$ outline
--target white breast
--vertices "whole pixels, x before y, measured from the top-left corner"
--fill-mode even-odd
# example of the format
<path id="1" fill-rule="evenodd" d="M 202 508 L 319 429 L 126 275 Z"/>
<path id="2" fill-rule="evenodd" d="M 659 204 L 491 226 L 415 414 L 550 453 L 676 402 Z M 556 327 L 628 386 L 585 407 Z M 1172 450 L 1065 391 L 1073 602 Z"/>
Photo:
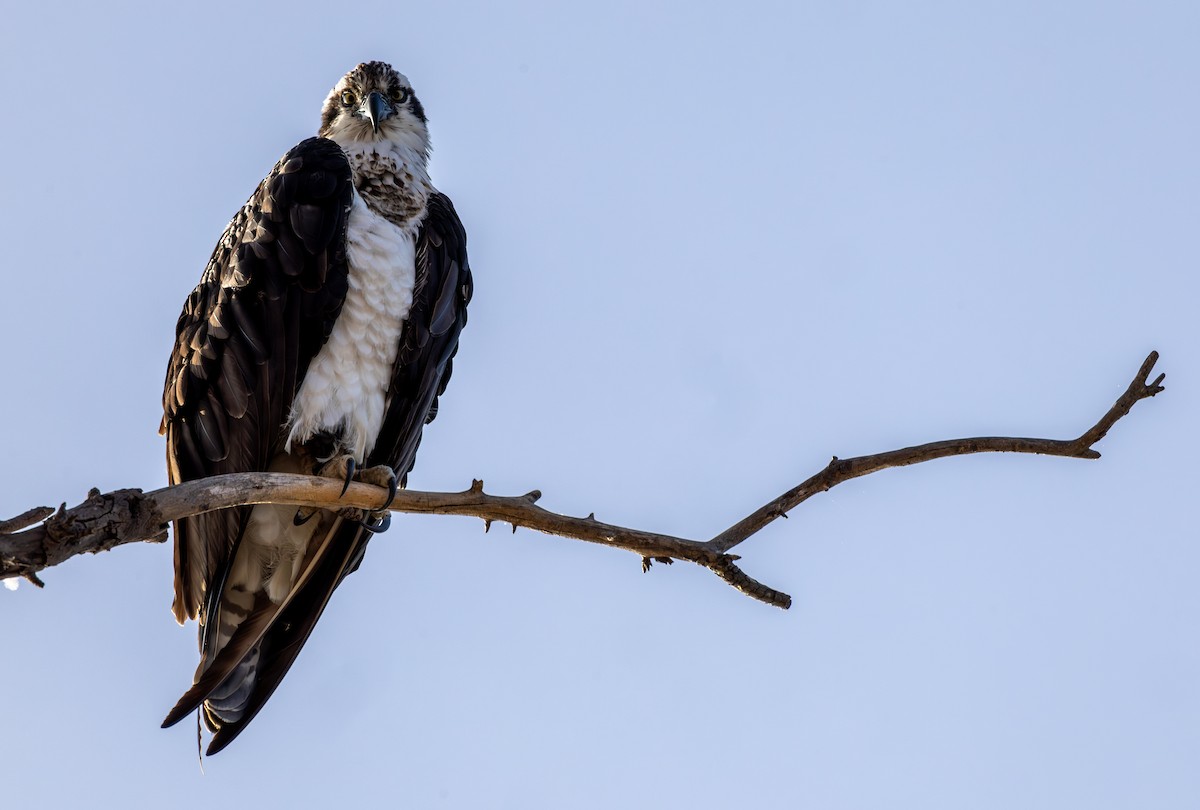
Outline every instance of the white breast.
<path id="1" fill-rule="evenodd" d="M 294 441 L 302 443 L 321 431 L 342 431 L 344 448 L 361 464 L 373 448 L 382 424 L 388 391 L 403 324 L 411 306 L 415 279 L 415 251 L 413 230 L 396 226 L 370 210 L 355 191 L 348 222 L 347 251 L 350 289 L 328 340 L 310 364 L 293 406 L 289 421 L 288 451 Z"/>

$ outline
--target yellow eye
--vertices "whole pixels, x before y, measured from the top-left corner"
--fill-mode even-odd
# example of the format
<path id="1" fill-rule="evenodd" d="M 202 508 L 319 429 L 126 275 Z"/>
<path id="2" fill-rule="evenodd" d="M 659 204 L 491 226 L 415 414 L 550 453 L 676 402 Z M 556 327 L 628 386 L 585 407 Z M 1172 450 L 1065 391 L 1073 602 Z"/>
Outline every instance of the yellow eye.
<path id="1" fill-rule="evenodd" d="M 403 88 L 394 88 L 390 93 L 391 100 L 395 103 L 402 103 L 408 98 L 408 91 Z"/>
<path id="2" fill-rule="evenodd" d="M 353 106 L 356 102 L 356 96 L 351 90 L 345 90 L 341 95 L 341 100 L 344 105 L 349 106 Z"/>

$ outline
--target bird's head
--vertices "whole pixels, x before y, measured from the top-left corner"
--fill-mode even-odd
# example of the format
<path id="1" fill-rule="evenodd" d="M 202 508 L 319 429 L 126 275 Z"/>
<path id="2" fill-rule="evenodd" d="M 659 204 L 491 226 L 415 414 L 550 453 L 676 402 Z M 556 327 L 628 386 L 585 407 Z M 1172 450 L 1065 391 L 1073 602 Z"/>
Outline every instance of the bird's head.
<path id="1" fill-rule="evenodd" d="M 340 79 L 328 95 L 323 107 L 319 135 L 333 140 L 344 146 L 385 142 L 412 147 L 426 154 L 429 148 L 428 132 L 423 107 L 413 92 L 409 79 L 384 62 L 374 61 L 360 64 Z"/>

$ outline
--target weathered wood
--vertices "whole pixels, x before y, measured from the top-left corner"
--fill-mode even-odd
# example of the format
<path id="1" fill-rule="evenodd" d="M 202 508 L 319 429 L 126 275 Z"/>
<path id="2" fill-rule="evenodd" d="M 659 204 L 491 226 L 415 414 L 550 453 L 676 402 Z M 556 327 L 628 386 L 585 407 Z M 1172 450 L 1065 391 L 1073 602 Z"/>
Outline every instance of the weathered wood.
<path id="1" fill-rule="evenodd" d="M 479 479 L 463 492 L 443 493 L 405 490 L 398 493 L 389 509 L 396 512 L 469 516 L 483 519 L 486 530 L 495 522 L 621 549 L 640 555 L 645 571 L 652 561 L 684 560 L 703 566 L 740 591 L 760 601 L 786 609 L 792 598 L 749 577 L 734 563 L 739 558 L 728 551 L 814 495 L 852 479 L 885 469 L 954 456 L 985 452 L 1030 453 L 1096 460 L 1101 455 L 1092 448 L 1137 402 L 1162 392 L 1165 374 L 1147 382 L 1159 355 L 1152 351 L 1125 392 L 1095 425 L 1073 440 L 985 437 L 941 441 L 851 459 L 833 459 L 825 468 L 708 541 L 698 541 L 599 522 L 593 514 L 581 518 L 556 514 L 536 505 L 542 494 L 537 490 L 516 497 L 486 494 Z M 200 479 L 146 493 L 136 489 L 125 489 L 103 494 L 93 488 L 85 502 L 71 509 L 39 507 L 0 523 L 0 579 L 22 576 L 39 585 L 37 573 L 81 553 L 105 551 L 128 542 L 164 542 L 169 521 L 223 508 L 262 503 L 331 508 L 378 509 L 388 499 L 386 489 L 355 482 L 341 496 L 342 482 L 327 478 L 277 473 L 239 473 Z"/>

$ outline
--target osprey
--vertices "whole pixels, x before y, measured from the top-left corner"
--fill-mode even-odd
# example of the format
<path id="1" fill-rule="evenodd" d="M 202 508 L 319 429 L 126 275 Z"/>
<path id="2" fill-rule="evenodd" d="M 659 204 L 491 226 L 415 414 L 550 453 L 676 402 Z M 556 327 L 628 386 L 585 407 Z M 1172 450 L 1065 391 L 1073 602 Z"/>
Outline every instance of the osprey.
<path id="1" fill-rule="evenodd" d="M 432 187 L 427 170 L 429 143 L 425 114 L 407 78 L 382 61 L 360 64 L 340 80 L 324 101 L 319 134 L 287 152 L 230 222 L 178 321 L 176 342 L 166 376 L 161 432 L 166 436 L 169 480 L 172 484 L 227 472 L 270 471 L 321 475 L 388 486 L 393 495 L 412 467 L 424 425 L 433 419 L 448 380 L 472 289 L 463 228 L 449 199 Z M 263 706 L 291 666 L 338 584 L 361 563 L 370 535 L 387 528 L 387 511 L 371 514 L 261 504 L 199 515 L 175 522 L 173 613 L 179 622 L 198 617 L 201 660 L 192 687 L 166 717 L 165 728 L 198 709 L 213 737 L 206 752 L 214 754 L 235 739 Z"/>

